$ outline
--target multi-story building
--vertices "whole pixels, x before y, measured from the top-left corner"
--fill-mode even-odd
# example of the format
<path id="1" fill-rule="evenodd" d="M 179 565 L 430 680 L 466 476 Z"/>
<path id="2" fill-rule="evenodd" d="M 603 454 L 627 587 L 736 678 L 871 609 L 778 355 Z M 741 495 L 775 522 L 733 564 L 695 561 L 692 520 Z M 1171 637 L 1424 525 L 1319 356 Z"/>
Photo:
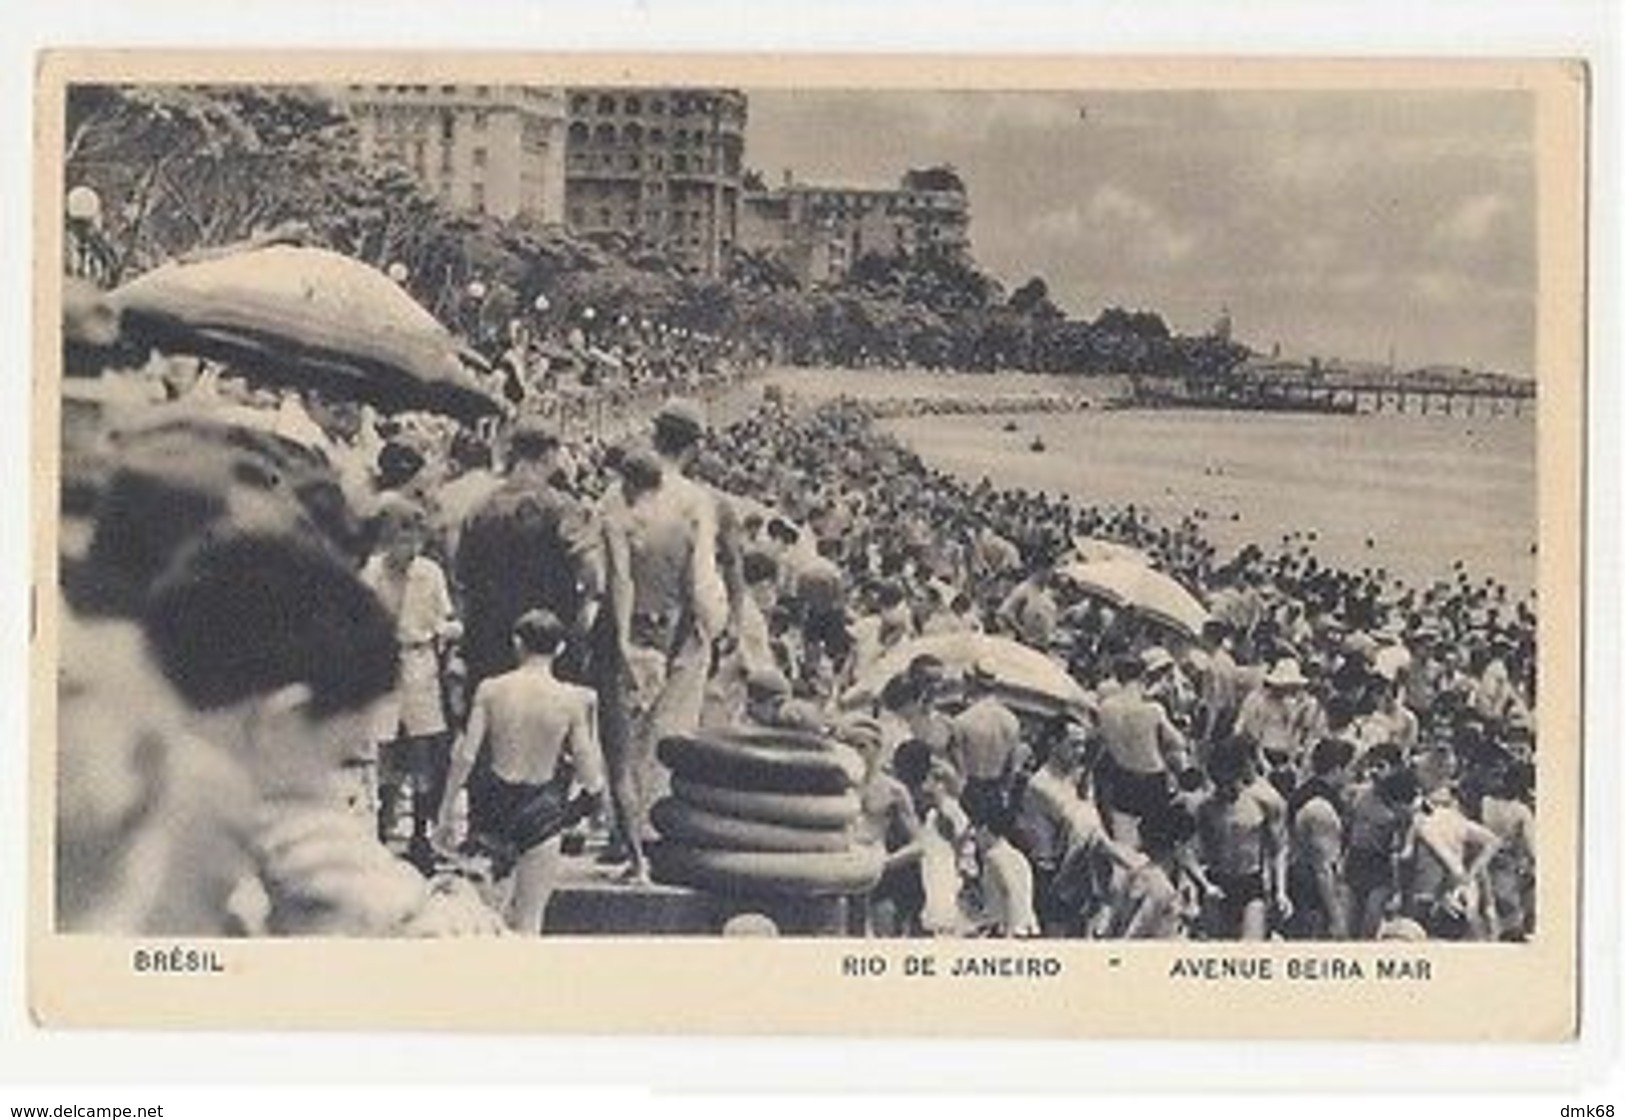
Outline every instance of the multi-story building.
<path id="1" fill-rule="evenodd" d="M 969 209 L 967 192 L 959 175 L 947 166 L 906 171 L 897 185 L 864 185 L 800 182 L 786 174 L 783 184 L 775 189 L 752 192 L 743 197 L 739 245 L 745 250 L 773 253 L 806 285 L 836 282 L 865 254 L 964 253 L 969 250 Z"/>
<path id="2" fill-rule="evenodd" d="M 745 95 L 737 90 L 612 87 L 569 89 L 566 176 L 566 214 L 571 230 L 584 234 L 619 234 L 638 244 L 661 250 L 698 275 L 721 275 L 738 240 L 743 149 L 747 107 Z"/>
<path id="3" fill-rule="evenodd" d="M 562 223 L 565 217 L 565 101 L 562 91 L 528 86 L 482 85 L 351 85 L 336 89 L 333 96 L 346 107 L 356 125 L 363 157 L 395 160 L 415 172 L 434 193 L 456 209 L 511 219 L 523 217 L 543 224 Z"/>

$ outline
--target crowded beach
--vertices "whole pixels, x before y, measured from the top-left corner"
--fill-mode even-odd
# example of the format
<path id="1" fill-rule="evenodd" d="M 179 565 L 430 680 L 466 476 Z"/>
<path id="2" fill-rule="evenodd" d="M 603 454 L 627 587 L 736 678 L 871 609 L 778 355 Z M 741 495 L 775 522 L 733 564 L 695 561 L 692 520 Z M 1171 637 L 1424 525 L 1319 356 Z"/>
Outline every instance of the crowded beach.
<path id="1" fill-rule="evenodd" d="M 1197 514 L 1166 524 L 1105 494 L 1089 502 L 947 475 L 880 428 L 872 405 L 760 387 L 757 359 L 721 338 L 596 338 L 601 353 L 547 358 L 520 338 L 500 361 L 463 379 L 401 378 L 421 355 L 312 356 L 272 330 L 306 331 L 272 316 L 264 333 L 163 329 L 140 299 L 70 291 L 66 310 L 58 705 L 57 920 L 63 930 L 171 935 L 548 936 L 576 890 L 711 899 L 705 933 L 756 936 L 815 931 L 865 937 L 1254 940 L 1526 940 L 1534 930 L 1535 612 L 1533 600 L 1457 565 L 1426 586 L 1322 562 L 1309 531 L 1220 553 Z"/>

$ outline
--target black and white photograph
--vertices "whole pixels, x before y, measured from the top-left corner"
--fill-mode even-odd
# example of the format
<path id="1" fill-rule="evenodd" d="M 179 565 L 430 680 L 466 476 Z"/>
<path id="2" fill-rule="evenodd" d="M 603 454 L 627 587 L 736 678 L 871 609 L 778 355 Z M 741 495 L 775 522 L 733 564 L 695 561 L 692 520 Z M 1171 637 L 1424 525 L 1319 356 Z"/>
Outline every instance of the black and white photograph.
<path id="1" fill-rule="evenodd" d="M 49 748 L 48 934 L 134 939 L 138 972 L 231 972 L 232 944 L 267 939 L 461 939 L 471 960 L 492 943 L 628 939 L 829 942 L 827 982 L 928 959 L 946 976 L 1058 975 L 1083 950 L 1103 969 L 1134 966 L 1134 943 L 1162 944 L 1152 981 L 1271 979 L 1266 950 L 1290 979 L 1427 985 L 1449 943 L 1477 942 L 1481 968 L 1571 935 L 1576 837 L 1545 814 L 1577 812 L 1576 637 L 1546 613 L 1572 572 L 1578 477 L 1549 441 L 1569 430 L 1580 371 L 1551 359 L 1542 93 L 1520 81 L 1112 83 L 996 88 L 690 80 L 612 81 L 399 67 L 400 81 L 159 80 L 69 77 L 61 87 L 52 243 L 61 246 L 53 547 L 54 719 Z"/>

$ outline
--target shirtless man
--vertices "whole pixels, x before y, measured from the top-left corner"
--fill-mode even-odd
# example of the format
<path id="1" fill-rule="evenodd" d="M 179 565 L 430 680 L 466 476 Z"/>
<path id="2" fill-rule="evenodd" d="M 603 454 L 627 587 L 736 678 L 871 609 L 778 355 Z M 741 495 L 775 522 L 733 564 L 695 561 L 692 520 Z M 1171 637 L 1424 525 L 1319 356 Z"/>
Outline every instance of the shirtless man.
<path id="1" fill-rule="evenodd" d="M 1189 814 L 1179 805 L 1172 803 L 1143 819 L 1140 830 L 1145 860 L 1126 874 L 1114 891 L 1106 935 L 1110 939 L 1148 940 L 1183 940 L 1187 935 L 1188 914 L 1177 884 L 1182 876 L 1180 853 L 1195 831 L 1195 825 Z"/>
<path id="2" fill-rule="evenodd" d="M 1053 740 L 1047 759 L 1028 779 L 1019 803 L 1016 826 L 1020 844 L 1033 866 L 1037 911 L 1047 934 L 1067 936 L 1082 930 L 1101 899 L 1096 895 L 1101 873 L 1112 867 L 1130 869 L 1142 862 L 1137 852 L 1111 841 L 1095 804 L 1080 788 L 1088 783 L 1090 728 L 1081 722 L 1070 722 Z"/>
<path id="3" fill-rule="evenodd" d="M 1311 776 L 1288 800 L 1292 856 L 1290 883 L 1295 910 L 1290 934 L 1303 939 L 1345 940 L 1350 934 L 1348 891 L 1342 876 L 1346 808 L 1342 798 L 1355 752 L 1354 744 L 1346 739 L 1326 738 L 1310 752 Z"/>
<path id="4" fill-rule="evenodd" d="M 663 795 L 668 776 L 654 755 L 657 742 L 666 736 L 694 731 L 699 724 L 716 618 L 707 621 L 702 603 L 715 597 L 705 590 L 707 565 L 717 549 L 713 501 L 694 485 L 668 478 L 660 458 L 644 446 L 633 446 L 620 459 L 621 486 L 606 499 L 603 517 L 615 650 L 615 692 L 629 724 L 611 745 L 612 786 L 620 830 L 632 862 L 627 875 L 635 882 L 649 879 L 644 847 L 654 834 L 648 820 L 648 808 Z"/>
<path id="5" fill-rule="evenodd" d="M 1112 835 L 1122 843 L 1137 843 L 1136 821 L 1167 804 L 1172 790 L 1171 776 L 1185 769 L 1187 743 L 1160 704 L 1143 696 L 1143 664 L 1137 656 L 1120 657 L 1114 671 L 1119 687 L 1100 704 L 1100 732 L 1105 749 L 1105 783 Z"/>
<path id="6" fill-rule="evenodd" d="M 559 867 L 562 834 L 569 825 L 596 810 L 605 785 L 597 731 L 597 698 L 592 690 L 560 681 L 554 674 L 554 663 L 567 635 L 566 627 L 550 612 L 537 608 L 522 615 L 513 630 L 518 668 L 483 682 L 476 692 L 467 730 L 454 751 L 452 768 L 440 807 L 436 834 L 442 848 L 451 848 L 456 795 L 467 780 L 481 751 L 489 746 L 493 787 L 484 818 L 472 823 L 516 855 L 509 925 L 516 932 L 538 935 Z M 572 800 L 567 795 L 574 778 L 584 791 Z"/>
<path id="7" fill-rule="evenodd" d="M 1424 926 L 1430 938 L 1440 940 L 1495 940 L 1493 902 L 1488 896 L 1488 869 L 1502 848 L 1502 840 L 1495 832 L 1467 816 L 1458 802 L 1452 785 L 1443 781 L 1424 794 L 1423 805 L 1412 821 L 1411 850 L 1413 857 L 1409 915 Z"/>
<path id="8" fill-rule="evenodd" d="M 1025 748 L 1022 742 L 1020 724 L 1014 713 L 990 692 L 990 679 L 974 669 L 967 676 L 967 688 L 973 702 L 952 720 L 950 755 L 965 784 L 967 798 L 990 796 L 1001 806 L 1007 805 L 1012 784 L 1022 765 Z"/>
<path id="9" fill-rule="evenodd" d="M 902 782 L 882 767 L 883 733 L 878 721 L 860 716 L 836 728 L 836 737 L 856 748 L 864 762 L 864 777 L 858 788 L 861 810 L 857 825 L 860 842 L 882 845 L 887 853 L 884 875 L 870 894 L 868 902 L 868 933 L 879 936 L 903 936 L 912 933 L 924 901 L 920 875 L 920 823 L 912 795 Z"/>
<path id="10" fill-rule="evenodd" d="M 1207 769 L 1215 789 L 1197 810 L 1199 846 L 1210 907 L 1212 935 L 1222 939 L 1262 940 L 1266 937 L 1271 902 L 1283 918 L 1290 916 L 1291 906 L 1286 891 L 1287 842 L 1284 803 L 1267 795 L 1254 770 L 1251 745 L 1241 738 L 1232 738 L 1214 747 Z"/>
<path id="11" fill-rule="evenodd" d="M 1419 792 L 1414 775 L 1404 768 L 1398 747 L 1390 742 L 1374 747 L 1360 760 L 1369 780 L 1354 790 L 1350 798 L 1346 826 L 1345 878 L 1350 894 L 1352 936 L 1366 940 L 1375 936 L 1398 892 L 1396 860 L 1401 843 L 1409 829 L 1409 817 Z"/>

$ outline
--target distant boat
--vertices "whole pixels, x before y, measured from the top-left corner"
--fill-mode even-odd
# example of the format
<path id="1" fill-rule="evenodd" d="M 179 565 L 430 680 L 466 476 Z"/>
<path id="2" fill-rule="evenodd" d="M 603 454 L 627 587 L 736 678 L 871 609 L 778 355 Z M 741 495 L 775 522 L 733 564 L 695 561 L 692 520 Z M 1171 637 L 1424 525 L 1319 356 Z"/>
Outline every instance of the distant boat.
<path id="1" fill-rule="evenodd" d="M 1019 430 L 1019 425 L 1014 419 L 1007 421 L 1002 428 L 1006 432 L 1014 432 Z"/>
<path id="2" fill-rule="evenodd" d="M 1029 446 L 1031 451 L 1040 453 L 1046 451 L 1046 444 L 1041 437 L 1035 437 Z"/>

